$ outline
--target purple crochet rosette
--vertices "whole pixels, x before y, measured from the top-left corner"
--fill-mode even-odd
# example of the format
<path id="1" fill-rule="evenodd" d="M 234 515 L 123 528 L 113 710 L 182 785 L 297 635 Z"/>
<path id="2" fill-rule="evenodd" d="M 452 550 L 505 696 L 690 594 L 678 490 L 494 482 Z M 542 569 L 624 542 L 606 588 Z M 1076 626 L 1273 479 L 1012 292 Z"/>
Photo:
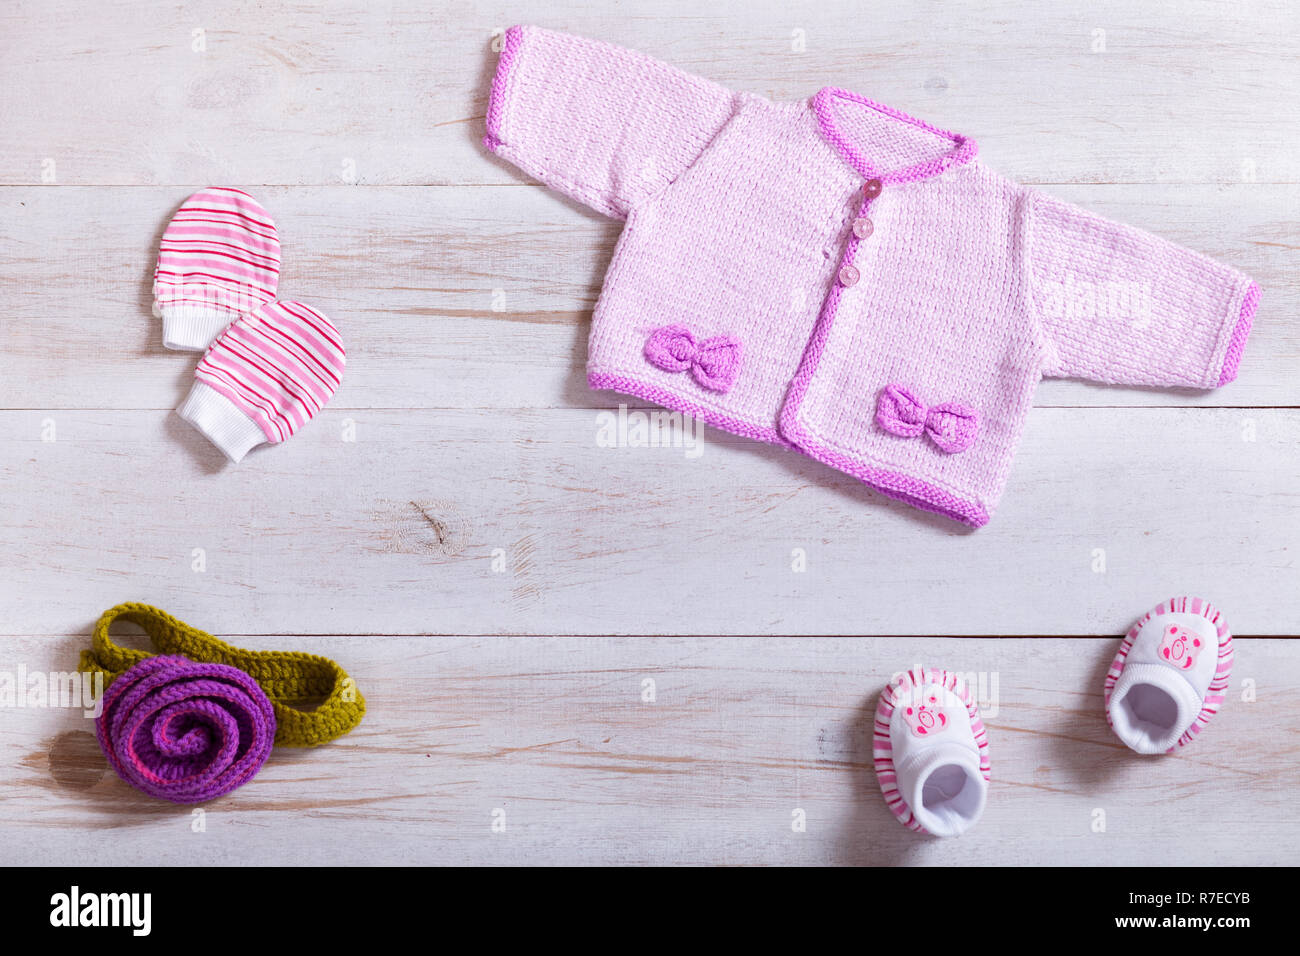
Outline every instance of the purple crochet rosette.
<path id="1" fill-rule="evenodd" d="M 116 678 L 106 691 L 96 726 L 99 743 L 111 766 L 124 781 L 148 795 L 182 804 L 203 802 L 228 793 L 252 779 L 271 751 L 277 723 L 269 699 L 257 683 L 245 672 L 223 664 L 195 662 L 176 654 L 144 659 Z"/>

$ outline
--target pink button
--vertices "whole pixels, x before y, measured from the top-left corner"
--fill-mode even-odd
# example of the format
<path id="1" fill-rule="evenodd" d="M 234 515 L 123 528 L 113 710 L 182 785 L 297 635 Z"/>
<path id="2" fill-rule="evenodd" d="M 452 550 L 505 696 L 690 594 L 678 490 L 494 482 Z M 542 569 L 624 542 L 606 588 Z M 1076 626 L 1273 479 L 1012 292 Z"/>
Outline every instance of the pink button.
<path id="1" fill-rule="evenodd" d="M 856 267 L 850 264 L 846 264 L 840 270 L 838 276 L 840 283 L 846 287 L 852 287 L 860 280 L 860 272 Z"/>
<path id="2" fill-rule="evenodd" d="M 869 200 L 876 198 L 880 195 L 882 188 L 881 180 L 877 178 L 869 179 L 863 186 L 862 190 L 864 197 Z"/>
<path id="3" fill-rule="evenodd" d="M 854 220 L 852 225 L 852 229 L 855 236 L 860 239 L 864 239 L 868 237 L 873 233 L 874 227 L 872 222 L 869 218 L 861 217 Z"/>

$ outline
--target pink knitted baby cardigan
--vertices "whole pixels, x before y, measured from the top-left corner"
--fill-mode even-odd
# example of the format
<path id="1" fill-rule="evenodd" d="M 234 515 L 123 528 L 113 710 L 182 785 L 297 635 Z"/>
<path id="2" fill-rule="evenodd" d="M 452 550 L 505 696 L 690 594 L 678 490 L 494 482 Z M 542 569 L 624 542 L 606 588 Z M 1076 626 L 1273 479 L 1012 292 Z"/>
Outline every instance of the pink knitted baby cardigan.
<path id="1" fill-rule="evenodd" d="M 682 411 L 730 432 L 799 449 L 894 498 L 976 527 L 986 524 L 1002 492 L 1036 384 L 1046 374 L 1118 384 L 1210 388 L 1233 381 L 1259 298 L 1259 287 L 1235 268 L 1008 180 L 977 162 L 974 142 L 842 89 L 827 87 L 803 102 L 775 102 L 714 84 L 634 51 L 530 26 L 507 30 L 488 108 L 486 146 L 553 188 L 625 223 L 596 307 L 589 339 L 588 382 Z"/>

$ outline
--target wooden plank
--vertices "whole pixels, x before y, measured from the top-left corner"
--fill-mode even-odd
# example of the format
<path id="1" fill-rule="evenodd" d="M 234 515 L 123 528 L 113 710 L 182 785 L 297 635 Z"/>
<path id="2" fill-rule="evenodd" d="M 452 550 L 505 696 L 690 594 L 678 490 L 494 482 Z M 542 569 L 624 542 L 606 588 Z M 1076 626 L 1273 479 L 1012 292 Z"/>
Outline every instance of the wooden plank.
<path id="1" fill-rule="evenodd" d="M 291 4 L 148 8 L 122 1 L 49 0 L 0 13 L 0 257 L 5 263 L 0 367 L 0 673 L 68 670 L 100 610 L 125 599 L 148 600 L 242 645 L 310 650 L 338 658 L 367 692 L 371 713 L 357 733 L 320 751 L 277 753 L 253 785 L 207 807 L 201 834 L 189 809 L 149 802 L 109 775 L 82 718 L 71 710 L 4 708 L 0 731 L 0 843 L 10 861 L 140 863 L 1081 863 L 1296 864 L 1300 820 L 1290 808 L 1300 773 L 1293 738 L 1256 729 L 1295 725 L 1300 675 L 1293 640 L 1242 639 L 1226 709 L 1189 752 L 1153 760 L 1130 754 L 1105 729 L 1100 686 L 1120 632 L 1161 596 L 1201 592 L 1222 605 L 1238 635 L 1300 635 L 1295 569 L 1300 428 L 1294 223 L 1300 215 L 1298 6 L 1282 0 L 1181 0 L 1154 10 L 1115 0 L 1076 9 L 1021 0 L 940 15 L 924 4 L 658 2 L 653 13 L 570 1 Z M 637 48 L 736 88 L 793 100 L 829 83 L 851 88 L 979 140 L 982 160 L 1009 175 L 1234 264 L 1262 282 L 1265 297 L 1238 384 L 1205 394 L 1044 382 L 1001 511 L 974 534 L 878 498 L 848 478 L 791 453 L 705 430 L 699 456 L 683 447 L 603 447 L 597 433 L 620 397 L 585 389 L 585 330 L 620 227 L 555 196 L 481 149 L 494 29 L 529 21 Z M 232 467 L 169 410 L 186 390 L 195 357 L 163 351 L 148 293 L 156 244 L 170 212 L 194 187 L 219 182 L 249 185 L 279 220 L 285 247 L 284 294 L 320 305 L 339 322 L 350 348 L 349 376 L 331 408 L 293 441 Z M 868 766 L 874 696 L 893 670 L 938 662 L 983 678 L 995 776 L 987 818 L 960 842 L 919 841 L 891 820 Z M 1205 839 L 1187 839 L 1186 819 L 1217 818 Z"/>
<path id="2" fill-rule="evenodd" d="M 620 225 L 579 209 L 541 187 L 401 188 L 293 188 L 255 190 L 278 221 L 285 251 L 281 295 L 300 298 L 325 310 L 339 325 L 350 351 L 347 378 L 334 403 L 337 408 L 458 408 L 589 407 L 606 401 L 587 392 L 583 370 L 590 317 Z M 0 326 L 0 408 L 169 408 L 191 373 L 195 357 L 163 350 L 159 320 L 151 316 L 151 284 L 157 243 L 168 218 L 193 187 L 113 189 L 18 187 L 0 190 L 0 254 L 8 265 L 6 319 Z M 1040 405 L 1300 405 L 1300 329 L 1285 317 L 1300 313 L 1293 227 L 1300 214 L 1300 186 L 1055 186 L 1055 193 L 1114 218 L 1134 223 L 1239 267 L 1256 277 L 1266 292 L 1237 383 L 1209 392 L 1115 388 L 1068 381 L 1045 381 L 1036 396 Z"/>
<path id="3" fill-rule="evenodd" d="M 492 35 L 513 22 L 530 22 L 630 46 L 735 88 L 783 99 L 800 99 L 829 84 L 853 88 L 939 125 L 968 133 L 1012 178 L 1036 182 L 1300 182 L 1292 118 L 1300 111 L 1300 72 L 1294 38 L 1300 30 L 1300 11 L 1286 0 L 1178 2 L 1155 11 L 1120 0 L 1090 4 L 1087 11 L 1020 0 L 939 16 L 928 5 L 832 3 L 809 5 L 661 0 L 653 16 L 578 0 L 522 0 L 497 7 L 471 3 L 284 3 L 257 9 L 254 23 L 243 3 L 158 8 L 121 1 L 53 0 L 17 6 L 0 37 L 6 80 L 0 91 L 6 135 L 0 146 L 0 182 L 30 184 L 51 173 L 64 184 L 162 184 L 199 182 L 307 184 L 510 183 L 516 174 L 484 157 L 479 142 L 494 59 Z M 1276 122 L 1259 122 L 1264 103 Z"/>
<path id="4" fill-rule="evenodd" d="M 285 445 L 261 449 L 235 467 L 175 414 L 149 411 L 0 412 L 0 577 L 8 586 L 0 628 L 13 635 L 84 631 L 101 609 L 127 599 L 154 602 L 203 627 L 250 633 L 1115 635 L 1154 602 L 1180 592 L 1202 593 L 1223 607 L 1238 634 L 1300 635 L 1300 593 L 1294 585 L 1300 534 L 1300 411 L 1281 409 L 1037 409 L 1032 412 L 1003 505 L 989 526 L 976 532 L 883 499 L 848 477 L 786 450 L 708 431 L 693 449 L 694 434 L 664 429 L 658 447 L 634 447 L 595 410 L 345 412 L 329 410 Z M 602 448 L 607 423 L 617 446 Z"/>
<path id="5" fill-rule="evenodd" d="M 1151 758 L 1132 754 L 1109 733 L 1102 710 L 1102 679 L 1117 645 L 1115 640 L 789 639 L 662 638 L 584 639 L 369 638 L 360 636 L 260 639 L 257 645 L 309 650 L 338 658 L 368 697 L 369 714 L 354 734 L 314 751 L 277 751 L 251 784 L 204 807 L 203 832 L 194 832 L 194 811 L 144 798 L 108 772 L 79 709 L 14 709 L 0 722 L 0 840 L 7 860 L 84 865 L 92 841 L 94 863 L 350 865 L 384 863 L 596 864 L 1121 864 L 1258 865 L 1300 863 L 1300 821 L 1291 810 L 1300 773 L 1295 735 L 1256 730 L 1295 725 L 1300 671 L 1292 640 L 1241 640 L 1228 702 L 1196 744 L 1176 756 Z M 892 673 L 923 661 L 960 670 L 981 686 L 994 770 L 983 821 L 957 841 L 925 840 L 900 828 L 881 800 L 870 762 L 870 720 L 879 690 Z M 46 673 L 70 668 L 83 639 L 70 636 L 0 641 L 0 672 Z M 1187 820 L 1215 817 L 1217 826 L 1203 839 L 1188 839 Z M 796 810 L 807 818 L 804 833 L 791 829 Z M 497 811 L 504 813 L 504 832 L 491 829 Z"/>

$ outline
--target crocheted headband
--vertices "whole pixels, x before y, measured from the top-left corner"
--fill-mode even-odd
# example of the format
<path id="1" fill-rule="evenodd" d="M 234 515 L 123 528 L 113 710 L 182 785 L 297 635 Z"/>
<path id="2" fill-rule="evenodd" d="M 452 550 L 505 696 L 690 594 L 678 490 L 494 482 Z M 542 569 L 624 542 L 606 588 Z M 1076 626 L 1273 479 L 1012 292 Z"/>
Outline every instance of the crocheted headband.
<path id="1" fill-rule="evenodd" d="M 242 190 L 226 187 L 209 187 L 193 194 L 181 206 L 163 233 L 154 279 L 155 312 L 163 319 L 164 344 L 168 349 L 202 351 L 236 318 L 275 298 L 279 279 L 280 247 L 276 225 L 262 205 Z"/>
<path id="2" fill-rule="evenodd" d="M 270 754 L 276 726 L 271 703 L 264 692 L 247 673 L 224 664 L 197 663 L 176 654 L 143 659 L 117 678 L 103 695 L 102 710 L 96 721 L 96 736 L 105 757 L 122 780 L 149 796 L 183 804 L 204 802 L 226 794 L 254 778 Z"/>
<path id="3" fill-rule="evenodd" d="M 195 662 L 223 664 L 247 673 L 268 696 L 276 724 L 274 744 L 292 747 L 314 747 L 334 739 L 357 727 L 365 713 L 365 701 L 352 680 L 332 659 L 300 652 L 250 651 L 234 647 L 149 605 L 127 602 L 103 612 L 94 629 L 91 648 L 82 652 L 78 670 L 88 673 L 102 673 L 106 687 L 134 665 L 158 655 L 181 655 Z M 109 638 L 109 626 L 119 619 L 137 623 L 148 634 L 155 651 L 124 648 Z"/>

